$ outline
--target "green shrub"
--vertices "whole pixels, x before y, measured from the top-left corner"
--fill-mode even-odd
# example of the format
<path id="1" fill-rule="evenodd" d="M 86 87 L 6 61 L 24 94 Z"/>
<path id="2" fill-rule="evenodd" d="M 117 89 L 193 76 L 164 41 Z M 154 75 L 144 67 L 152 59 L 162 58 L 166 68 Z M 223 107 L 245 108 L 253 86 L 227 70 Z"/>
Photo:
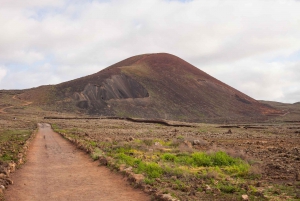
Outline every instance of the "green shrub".
<path id="1" fill-rule="evenodd" d="M 237 187 L 230 185 L 219 185 L 218 187 L 220 191 L 224 192 L 225 193 L 233 193 L 238 191 Z"/>
<path id="2" fill-rule="evenodd" d="M 143 143 L 148 146 L 152 146 L 154 144 L 153 140 L 149 139 L 145 139 L 144 138 Z"/>
<path id="3" fill-rule="evenodd" d="M 97 145 L 97 142 L 93 141 L 89 141 L 89 144 L 94 147 L 98 146 Z"/>
<path id="4" fill-rule="evenodd" d="M 152 185 L 155 183 L 155 179 L 151 178 L 152 179 L 149 178 L 145 178 L 144 180 L 145 184 Z"/>
<path id="5" fill-rule="evenodd" d="M 183 140 L 184 138 L 184 136 L 180 135 L 176 137 L 178 138 L 176 139 Z"/>
<path id="6" fill-rule="evenodd" d="M 161 177 L 161 176 L 163 173 L 163 169 L 157 164 L 152 162 L 148 163 L 147 163 L 142 162 L 138 164 L 138 168 L 137 168 L 140 173 L 146 173 L 149 178 L 156 178 Z"/>
<path id="7" fill-rule="evenodd" d="M 138 159 L 136 159 L 123 153 L 121 153 L 117 155 L 117 160 L 118 158 L 119 163 L 124 163 L 128 165 L 133 166 L 138 164 L 142 161 Z"/>
<path id="8" fill-rule="evenodd" d="M 160 145 L 165 146 L 169 146 L 173 143 L 170 141 L 165 141 L 161 139 L 156 139 L 152 141 L 155 142 L 153 143 L 158 142 Z"/>
<path id="9" fill-rule="evenodd" d="M 190 154 L 184 153 L 180 153 L 182 154 L 177 154 L 177 158 L 178 158 L 177 160 L 180 164 L 185 165 L 192 166 L 194 165 L 194 161 Z"/>
<path id="10" fill-rule="evenodd" d="M 98 160 L 101 155 L 102 155 L 102 151 L 98 148 L 95 148 L 93 152 L 91 154 L 92 159 L 94 160 Z"/>
<path id="11" fill-rule="evenodd" d="M 229 166 L 237 163 L 238 161 L 237 159 L 233 158 L 224 152 L 220 151 L 218 152 L 217 152 L 211 155 L 211 158 L 214 166 Z"/>
<path id="12" fill-rule="evenodd" d="M 175 182 L 174 182 L 176 185 L 177 189 L 182 190 L 183 190 L 187 187 L 186 186 L 183 182 L 179 180 L 175 180 Z"/>
<path id="13" fill-rule="evenodd" d="M 184 170 L 180 168 L 174 168 L 168 167 L 164 167 L 163 170 L 164 174 L 169 176 L 173 175 L 172 176 L 174 175 L 178 177 L 182 176 L 184 174 Z"/>
<path id="14" fill-rule="evenodd" d="M 225 172 L 226 172 L 233 175 L 238 176 L 244 176 L 248 175 L 250 167 L 250 165 L 246 163 L 241 163 L 239 164 L 238 164 L 230 166 L 224 168 Z"/>
<path id="15" fill-rule="evenodd" d="M 57 124 L 53 124 L 51 125 L 53 130 L 59 129 L 58 125 Z"/>
<path id="16" fill-rule="evenodd" d="M 205 153 L 201 152 L 196 152 L 198 153 L 193 153 L 192 156 L 193 161 L 193 165 L 198 167 L 203 166 L 204 166 L 208 167 L 213 165 L 213 162 L 211 157 Z"/>
<path id="17" fill-rule="evenodd" d="M 119 148 L 114 151 L 117 153 L 129 153 L 131 151 L 132 147 L 128 145 L 126 145 L 124 146 Z M 107 142 L 102 142 L 105 143 Z"/>
<path id="18" fill-rule="evenodd" d="M 4 154 L 0 157 L 0 161 L 9 161 L 14 160 L 13 156 L 8 154 Z"/>
<path id="19" fill-rule="evenodd" d="M 167 161 L 176 162 L 178 160 L 176 156 L 176 155 L 169 153 L 165 153 L 160 157 L 164 160 Z"/>

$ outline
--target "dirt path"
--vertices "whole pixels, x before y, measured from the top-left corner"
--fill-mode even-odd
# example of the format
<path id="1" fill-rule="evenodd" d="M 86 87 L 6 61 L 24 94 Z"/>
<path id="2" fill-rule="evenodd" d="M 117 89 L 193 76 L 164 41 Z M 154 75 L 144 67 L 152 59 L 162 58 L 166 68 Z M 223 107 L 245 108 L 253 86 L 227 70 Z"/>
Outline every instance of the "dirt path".
<path id="1" fill-rule="evenodd" d="M 15 94 L 12 98 L 15 100 L 18 100 L 24 102 L 22 105 L 22 106 L 26 106 L 32 104 L 33 102 L 22 100 L 17 98 Z"/>
<path id="2" fill-rule="evenodd" d="M 15 106 L 7 106 L 9 107 L 5 107 L 1 109 L 0 108 L 0 113 L 7 114 L 7 112 L 5 112 L 5 110 L 11 108 Z"/>
<path id="3" fill-rule="evenodd" d="M 32 102 L 24 101 L 16 98 L 16 94 L 15 96 L 11 97 L 15 100 L 23 101 L 24 103 L 20 105 L 22 106 L 26 106 L 32 104 Z M 4 110 L 11 108 L 16 107 L 14 106 L 7 106 L 9 107 L 5 107 L 1 109 L 0 108 L 0 113 L 6 114 L 8 113 Z"/>
<path id="4" fill-rule="evenodd" d="M 98 167 L 98 162 L 92 162 L 90 158 L 85 154 L 77 149 L 66 140 L 62 138 L 59 134 L 53 132 L 49 124 L 39 124 L 39 131 L 28 152 L 26 165 L 21 166 L 23 167 L 11 176 L 15 184 L 10 186 L 5 193 L 6 201 L 48 201 L 52 200 L 61 201 L 61 200 L 68 201 L 112 201 L 116 200 L 129 201 L 145 201 L 150 200 L 150 197 L 139 190 L 133 188 L 124 180 L 122 176 L 113 173 L 105 167 Z"/>

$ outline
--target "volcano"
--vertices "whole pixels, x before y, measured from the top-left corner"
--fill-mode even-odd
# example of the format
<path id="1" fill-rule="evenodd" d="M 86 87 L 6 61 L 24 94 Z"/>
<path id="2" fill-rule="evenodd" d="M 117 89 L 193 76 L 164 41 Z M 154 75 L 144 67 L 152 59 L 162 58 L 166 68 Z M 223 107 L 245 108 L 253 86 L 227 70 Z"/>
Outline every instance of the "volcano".
<path id="1" fill-rule="evenodd" d="M 162 119 L 197 122 L 206 121 L 247 120 L 263 119 L 271 115 L 281 114 L 281 112 L 248 96 L 237 90 L 216 79 L 187 62 L 173 55 L 165 53 L 159 53 L 155 54 L 147 54 L 130 57 L 106 68 L 94 74 L 66 82 L 56 85 L 43 86 L 27 90 L 22 94 L 18 96 L 21 99 L 26 99 L 51 110 L 87 113 L 91 115 L 144 118 L 151 119 Z"/>

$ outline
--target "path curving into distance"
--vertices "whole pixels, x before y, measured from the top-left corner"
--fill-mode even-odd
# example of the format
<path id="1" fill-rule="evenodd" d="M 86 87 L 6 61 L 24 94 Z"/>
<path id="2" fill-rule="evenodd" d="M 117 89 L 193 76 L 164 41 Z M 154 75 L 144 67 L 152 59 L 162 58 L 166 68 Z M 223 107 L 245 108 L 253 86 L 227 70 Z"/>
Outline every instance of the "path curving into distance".
<path id="1" fill-rule="evenodd" d="M 39 132 L 32 142 L 27 154 L 27 161 L 18 171 L 11 176 L 14 184 L 9 186 L 5 193 L 5 197 L 6 201 L 66 201 L 150 201 L 150 197 L 138 189 L 134 189 L 124 180 L 122 176 L 111 172 L 108 168 L 102 166 L 98 166 L 99 162 L 94 162 L 84 153 L 78 150 L 68 141 L 63 138 L 52 130 L 49 124 L 39 124 Z"/>
<path id="2" fill-rule="evenodd" d="M 7 106 L 9 107 L 5 107 L 1 109 L 0 108 L 0 113 L 6 114 L 8 113 L 4 110 L 11 108 L 15 106 Z"/>
<path id="3" fill-rule="evenodd" d="M 6 114 L 9 112 L 4 111 L 7 109 L 15 107 L 16 106 L 7 106 L 9 107 L 5 107 L 1 109 L 0 108 L 0 113 Z M 23 106 L 27 106 L 31 104 L 32 104 L 32 102 L 26 101 L 21 100 L 21 101 L 25 102 L 24 103 L 20 105 Z M 16 100 L 20 100 L 16 98 L 16 94 L 15 96 L 11 97 Z"/>

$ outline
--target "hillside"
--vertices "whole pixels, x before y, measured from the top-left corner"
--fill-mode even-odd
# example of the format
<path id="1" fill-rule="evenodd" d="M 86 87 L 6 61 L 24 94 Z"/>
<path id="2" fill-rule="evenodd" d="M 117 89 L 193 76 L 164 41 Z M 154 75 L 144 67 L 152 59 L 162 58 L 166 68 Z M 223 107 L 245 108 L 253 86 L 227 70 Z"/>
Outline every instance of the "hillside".
<path id="1" fill-rule="evenodd" d="M 148 54 L 131 57 L 106 68 L 94 74 L 74 80 L 51 86 L 44 86 L 28 90 L 24 93 L 18 96 L 18 98 L 29 100 L 48 109 L 60 111 L 85 112 L 93 115 L 116 116 L 123 116 L 145 118 L 160 118 L 173 120 L 190 121 L 209 121 L 254 120 L 265 119 L 267 116 L 281 114 L 282 112 L 270 106 L 263 104 L 225 84 L 209 75 L 183 60 L 173 55 L 165 53 L 160 53 L 156 54 Z"/>
<path id="2" fill-rule="evenodd" d="M 289 103 L 283 103 L 271 101 L 260 101 L 261 103 L 270 105 L 271 106 L 275 108 L 284 112 L 284 114 L 276 117 L 275 119 L 281 121 L 299 121 L 300 113 L 300 102 L 294 103 L 293 104 Z"/>

